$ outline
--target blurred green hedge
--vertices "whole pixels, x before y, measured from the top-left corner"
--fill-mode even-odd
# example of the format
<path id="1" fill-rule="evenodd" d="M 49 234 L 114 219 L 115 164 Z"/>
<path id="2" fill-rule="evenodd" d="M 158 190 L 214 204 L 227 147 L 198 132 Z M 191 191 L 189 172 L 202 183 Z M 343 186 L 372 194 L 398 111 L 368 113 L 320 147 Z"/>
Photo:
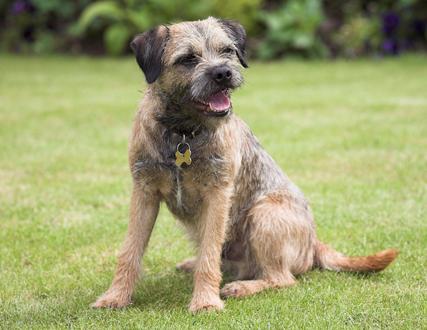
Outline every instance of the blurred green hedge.
<path id="1" fill-rule="evenodd" d="M 62 52 L 119 55 L 130 52 L 128 45 L 133 36 L 155 25 L 185 20 L 193 20 L 213 16 L 238 20 L 245 26 L 249 36 L 248 45 L 251 56 L 263 59 L 271 59 L 286 56 L 319 57 L 330 57 L 341 56 L 352 57 L 373 54 L 398 54 L 403 51 L 425 51 L 427 47 L 427 1 L 423 0 L 368 1 L 356 0 L 341 1 L 325 0 L 236 0 L 230 1 L 210 0 L 128 0 L 115 1 L 107 0 L 99 1 L 83 0 L 67 1 L 59 0 L 16 0 L 0 2 L 0 50 L 22 53 L 45 53 Z"/>

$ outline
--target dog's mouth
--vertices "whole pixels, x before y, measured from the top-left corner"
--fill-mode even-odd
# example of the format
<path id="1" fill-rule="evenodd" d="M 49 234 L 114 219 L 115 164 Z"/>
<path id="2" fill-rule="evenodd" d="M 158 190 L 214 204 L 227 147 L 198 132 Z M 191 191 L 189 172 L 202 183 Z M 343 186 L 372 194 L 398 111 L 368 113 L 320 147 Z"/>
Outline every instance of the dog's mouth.
<path id="1" fill-rule="evenodd" d="M 200 100 L 198 99 L 193 101 L 195 107 L 199 110 L 204 114 L 210 116 L 224 116 L 228 114 L 232 106 L 230 95 L 230 89 L 224 89 L 212 95 L 205 100 Z"/>

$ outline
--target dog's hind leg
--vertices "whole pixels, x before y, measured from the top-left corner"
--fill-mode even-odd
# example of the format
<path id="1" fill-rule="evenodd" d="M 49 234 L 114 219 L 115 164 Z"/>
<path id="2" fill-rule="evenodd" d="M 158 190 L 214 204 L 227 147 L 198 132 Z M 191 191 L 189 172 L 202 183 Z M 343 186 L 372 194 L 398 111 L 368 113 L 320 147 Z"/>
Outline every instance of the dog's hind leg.
<path id="1" fill-rule="evenodd" d="M 256 270 L 255 280 L 237 281 L 226 284 L 221 291 L 222 297 L 241 297 L 254 294 L 269 288 L 278 288 L 294 285 L 296 281 L 293 275 L 305 272 L 312 267 L 314 248 L 314 229 L 311 222 L 311 218 L 305 218 L 307 210 L 290 201 L 285 193 L 272 193 L 258 200 L 249 213 L 249 239 L 252 258 L 250 262 Z"/>
<path id="2" fill-rule="evenodd" d="M 176 269 L 183 272 L 190 273 L 194 270 L 196 262 L 196 258 L 194 257 L 192 257 L 184 260 L 176 265 Z"/>
<path id="3" fill-rule="evenodd" d="M 229 283 L 224 286 L 221 290 L 221 296 L 225 298 L 232 297 L 242 297 L 255 294 L 262 291 L 266 289 L 275 288 L 287 287 L 296 284 L 296 282 L 291 273 L 286 274 L 280 273 L 275 274 L 271 274 L 271 279 L 259 279 L 255 280 L 235 281 Z"/>

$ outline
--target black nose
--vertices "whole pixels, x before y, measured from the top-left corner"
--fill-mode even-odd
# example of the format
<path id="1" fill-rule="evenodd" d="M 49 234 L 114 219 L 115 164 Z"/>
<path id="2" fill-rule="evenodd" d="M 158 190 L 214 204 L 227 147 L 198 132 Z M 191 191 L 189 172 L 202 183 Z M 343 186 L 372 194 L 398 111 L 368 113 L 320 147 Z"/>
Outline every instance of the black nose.
<path id="1" fill-rule="evenodd" d="M 225 83 L 230 81 L 232 76 L 232 73 L 230 68 L 226 66 L 218 66 L 220 67 L 215 67 L 212 71 L 212 78 L 218 83 Z"/>

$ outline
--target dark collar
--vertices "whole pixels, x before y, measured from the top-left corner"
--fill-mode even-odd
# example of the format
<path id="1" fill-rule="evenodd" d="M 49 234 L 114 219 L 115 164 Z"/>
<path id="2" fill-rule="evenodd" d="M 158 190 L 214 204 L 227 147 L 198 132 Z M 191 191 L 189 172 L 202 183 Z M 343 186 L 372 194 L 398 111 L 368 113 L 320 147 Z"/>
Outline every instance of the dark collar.
<path id="1" fill-rule="evenodd" d="M 173 132 L 171 133 L 181 136 L 179 137 L 184 137 L 184 135 L 186 139 L 193 139 L 197 136 L 201 134 L 202 130 L 202 126 L 200 124 L 193 129 L 171 129 L 170 132 Z"/>
<path id="2" fill-rule="evenodd" d="M 158 114 L 156 118 L 157 122 L 164 128 L 167 135 L 174 135 L 185 136 L 190 139 L 194 138 L 199 135 L 204 131 L 204 127 L 197 119 L 179 111 L 171 111 L 167 109 L 164 113 Z"/>

